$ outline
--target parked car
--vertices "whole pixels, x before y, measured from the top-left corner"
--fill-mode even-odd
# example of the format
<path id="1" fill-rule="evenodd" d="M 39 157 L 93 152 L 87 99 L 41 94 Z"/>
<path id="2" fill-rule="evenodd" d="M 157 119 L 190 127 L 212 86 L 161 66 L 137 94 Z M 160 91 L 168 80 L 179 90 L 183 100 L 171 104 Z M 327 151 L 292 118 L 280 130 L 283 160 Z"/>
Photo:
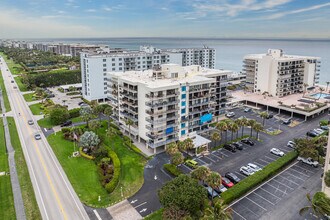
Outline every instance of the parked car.
<path id="1" fill-rule="evenodd" d="M 212 187 L 208 186 L 206 188 L 208 193 L 208 197 L 211 199 L 212 199 L 219 196 L 219 194 L 213 189 L 212 191 Z"/>
<path id="2" fill-rule="evenodd" d="M 248 163 L 247 166 L 248 167 L 252 169 L 256 172 L 262 170 L 260 167 L 252 163 Z"/>
<path id="3" fill-rule="evenodd" d="M 244 112 L 248 113 L 246 112 L 251 112 L 252 110 L 252 109 L 247 107 L 247 108 L 244 109 Z"/>
<path id="4" fill-rule="evenodd" d="M 284 152 L 283 152 L 276 148 L 273 148 L 269 151 L 272 153 L 278 156 L 282 156 L 280 157 L 284 156 Z"/>
<path id="5" fill-rule="evenodd" d="M 41 135 L 37 133 L 37 134 L 34 135 L 34 137 L 36 140 L 40 140 L 41 139 Z"/>
<path id="6" fill-rule="evenodd" d="M 235 142 L 231 144 L 234 146 L 235 146 L 235 148 L 239 150 L 243 150 L 243 145 L 239 142 Z"/>
<path id="7" fill-rule="evenodd" d="M 292 141 L 288 141 L 287 146 L 291 148 L 295 148 L 296 147 L 296 143 Z"/>
<path id="8" fill-rule="evenodd" d="M 11 80 L 11 83 L 14 83 L 14 80 Z"/>
<path id="9" fill-rule="evenodd" d="M 60 127 L 64 127 L 72 125 L 72 121 L 70 120 L 68 121 L 67 121 L 61 124 Z"/>
<path id="10" fill-rule="evenodd" d="M 234 145 L 230 144 L 225 144 L 223 148 L 232 152 L 236 152 L 236 149 Z"/>
<path id="11" fill-rule="evenodd" d="M 313 160 L 312 158 L 308 158 L 298 157 L 297 159 L 298 161 L 302 161 L 304 163 L 314 167 L 318 167 L 319 163 L 318 162 Z"/>
<path id="12" fill-rule="evenodd" d="M 215 191 L 220 194 L 226 191 L 228 189 L 223 185 L 222 184 L 218 187 L 214 188 Z"/>
<path id="13" fill-rule="evenodd" d="M 325 131 L 323 129 L 317 128 L 312 130 L 316 132 L 314 133 L 318 133 L 320 135 L 324 133 Z"/>
<path id="14" fill-rule="evenodd" d="M 225 177 L 232 181 L 232 182 L 236 184 L 236 183 L 240 182 L 240 178 L 237 177 L 234 173 L 228 172 L 225 174 Z"/>
<path id="15" fill-rule="evenodd" d="M 78 105 L 80 106 L 87 103 L 83 102 L 79 102 Z"/>
<path id="16" fill-rule="evenodd" d="M 242 166 L 240 169 L 240 172 L 247 176 L 253 175 L 254 174 L 254 170 L 253 170 L 250 168 L 246 166 Z"/>
<path id="17" fill-rule="evenodd" d="M 310 131 L 309 131 L 305 134 L 310 137 L 315 137 L 319 136 L 319 134 L 312 130 Z"/>
<path id="18" fill-rule="evenodd" d="M 268 114 L 266 117 L 266 119 L 270 119 L 274 117 L 272 114 Z"/>
<path id="19" fill-rule="evenodd" d="M 28 120 L 28 124 L 31 125 L 35 124 L 34 123 L 34 121 L 32 120 Z"/>
<path id="20" fill-rule="evenodd" d="M 235 115 L 235 113 L 233 112 L 229 112 L 224 115 L 229 118 L 236 116 Z"/>
<path id="21" fill-rule="evenodd" d="M 287 125 L 291 124 L 292 121 L 291 118 L 287 118 L 289 119 L 283 119 L 282 122 L 283 124 Z"/>
<path id="22" fill-rule="evenodd" d="M 186 160 L 185 163 L 186 165 L 194 169 L 198 167 L 198 162 L 197 162 L 193 160 Z"/>
<path id="23" fill-rule="evenodd" d="M 224 177 L 221 178 L 222 186 L 223 184 L 226 188 L 230 188 L 234 186 L 233 182 L 231 182 L 228 178 Z"/>
<path id="24" fill-rule="evenodd" d="M 329 130 L 329 127 L 327 126 L 320 126 L 321 129 L 327 131 Z"/>
<path id="25" fill-rule="evenodd" d="M 247 138 L 246 139 L 242 139 L 241 142 L 248 145 L 253 146 L 254 146 L 254 142 Z"/>

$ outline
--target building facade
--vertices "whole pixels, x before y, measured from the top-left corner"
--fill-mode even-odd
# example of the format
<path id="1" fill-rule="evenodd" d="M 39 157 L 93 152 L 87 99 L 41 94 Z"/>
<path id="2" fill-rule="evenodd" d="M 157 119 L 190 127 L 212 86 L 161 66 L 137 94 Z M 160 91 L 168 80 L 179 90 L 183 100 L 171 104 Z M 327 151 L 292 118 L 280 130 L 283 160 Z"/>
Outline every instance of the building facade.
<path id="1" fill-rule="evenodd" d="M 276 49 L 271 49 L 265 54 L 251 54 L 244 57 L 243 66 L 243 73 L 246 74 L 246 86 L 248 91 L 253 92 L 258 92 L 262 93 L 266 92 L 270 95 L 280 97 L 296 93 L 302 93 L 308 87 L 312 87 L 319 83 L 320 58 L 316 57 L 285 55 L 282 50 Z"/>
<path id="2" fill-rule="evenodd" d="M 210 129 L 209 125 L 215 115 L 219 114 L 225 106 L 225 98 L 227 78 L 227 71 L 205 69 L 198 66 L 191 66 L 185 67 L 175 64 L 164 64 L 152 70 L 141 71 L 109 72 L 107 76 L 108 88 L 108 99 L 113 108 L 113 119 L 122 129 L 130 133 L 130 135 L 146 145 L 146 147 L 154 149 L 163 148 L 170 143 L 176 141 L 192 132 L 202 133 Z M 127 120 L 131 121 L 132 125 L 128 126 Z M 219 94 L 224 97 L 218 97 Z"/>

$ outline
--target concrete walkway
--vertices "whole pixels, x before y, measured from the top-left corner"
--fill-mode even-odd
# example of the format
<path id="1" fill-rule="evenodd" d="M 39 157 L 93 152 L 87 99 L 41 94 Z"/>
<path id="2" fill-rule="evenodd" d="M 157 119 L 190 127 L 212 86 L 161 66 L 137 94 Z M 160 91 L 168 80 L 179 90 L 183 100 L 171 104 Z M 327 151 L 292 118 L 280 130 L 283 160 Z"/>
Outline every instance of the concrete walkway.
<path id="1" fill-rule="evenodd" d="M 27 102 L 28 105 L 33 105 L 34 104 L 41 103 L 41 100 L 37 100 L 35 101 Z"/>
<path id="2" fill-rule="evenodd" d="M 15 152 L 11 144 L 9 129 L 7 119 L 5 115 L 3 118 L 4 129 L 5 133 L 5 139 L 8 156 L 9 168 L 10 172 L 10 176 L 12 188 L 13 193 L 15 210 L 17 219 L 24 220 L 26 219 L 26 217 L 22 195 L 20 186 L 17 174 L 16 165 L 14 156 Z M 1 108 L 4 113 L 6 110 L 4 104 L 4 102 L 2 96 L 2 90 L 0 90 L 0 96 Z"/>
<path id="3" fill-rule="evenodd" d="M 125 220 L 129 219 L 134 220 L 138 220 L 143 219 L 142 217 L 134 208 L 129 202 L 128 200 L 125 200 L 121 202 L 116 204 L 116 205 L 109 207 L 107 209 L 113 218 L 115 220 Z"/>

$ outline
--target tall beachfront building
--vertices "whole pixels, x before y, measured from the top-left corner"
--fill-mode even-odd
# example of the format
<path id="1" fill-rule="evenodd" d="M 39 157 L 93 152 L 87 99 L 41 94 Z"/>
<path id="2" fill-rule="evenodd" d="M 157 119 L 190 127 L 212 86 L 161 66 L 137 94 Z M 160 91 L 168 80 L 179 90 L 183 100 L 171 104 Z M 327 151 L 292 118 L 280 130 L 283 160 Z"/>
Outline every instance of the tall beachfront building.
<path id="1" fill-rule="evenodd" d="M 244 57 L 243 66 L 243 73 L 246 74 L 246 82 L 247 90 L 253 92 L 258 92 L 262 93 L 266 92 L 270 95 L 280 97 L 296 93 L 301 93 L 308 87 L 312 87 L 319 83 L 320 58 L 316 57 L 289 55 L 284 54 L 282 50 L 278 49 L 269 49 L 266 54 L 249 54 Z"/>
<path id="2" fill-rule="evenodd" d="M 200 133 L 210 130 L 209 126 L 214 116 L 218 115 L 224 110 L 227 99 L 226 88 L 228 71 L 203 68 L 197 65 L 183 67 L 176 64 L 164 64 L 153 69 L 142 71 L 110 72 L 107 74 L 108 88 L 108 99 L 113 107 L 113 120 L 124 130 L 131 133 L 131 136 L 145 144 L 147 148 L 152 148 L 155 152 L 157 148 L 163 148 L 170 143 L 184 137 L 189 133 L 194 132 Z M 130 127 L 125 124 L 129 118 L 133 123 Z"/>
<path id="3" fill-rule="evenodd" d="M 211 48 L 206 47 L 198 49 L 199 48 L 191 49 L 193 48 L 181 49 L 169 49 L 163 50 L 155 48 L 151 46 L 141 46 L 139 51 L 125 50 L 112 50 L 104 51 L 82 52 L 81 57 L 82 91 L 84 98 L 90 101 L 94 100 L 103 101 L 107 98 L 106 83 L 105 78 L 107 72 L 126 71 L 130 71 L 132 70 L 139 71 L 151 69 L 162 64 L 171 63 L 178 64 L 183 66 L 192 65 L 199 65 L 206 68 L 214 68 L 215 50 Z"/>

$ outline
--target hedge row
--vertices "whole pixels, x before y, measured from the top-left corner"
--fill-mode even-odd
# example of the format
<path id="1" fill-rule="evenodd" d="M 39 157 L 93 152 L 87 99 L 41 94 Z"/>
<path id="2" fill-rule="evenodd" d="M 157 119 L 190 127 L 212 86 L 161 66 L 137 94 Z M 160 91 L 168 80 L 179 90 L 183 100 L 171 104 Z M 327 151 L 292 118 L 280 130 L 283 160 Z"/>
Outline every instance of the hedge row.
<path id="1" fill-rule="evenodd" d="M 85 158 L 90 160 L 94 160 L 95 158 L 92 156 L 86 154 L 82 151 L 82 147 L 80 147 L 79 150 L 80 155 Z"/>
<path id="2" fill-rule="evenodd" d="M 244 179 L 234 186 L 221 194 L 221 196 L 225 204 L 228 204 L 237 199 L 241 197 L 248 192 L 260 184 L 276 174 L 284 168 L 284 167 L 297 158 L 298 154 L 296 151 L 293 151 L 288 153 L 284 156 L 273 162 L 264 167 L 262 170 L 257 172 L 251 176 L 249 176 Z"/>
<path id="3" fill-rule="evenodd" d="M 113 161 L 114 169 L 114 173 L 112 178 L 110 182 L 109 183 L 105 185 L 106 190 L 110 193 L 112 193 L 117 186 L 119 182 L 119 179 L 121 171 L 121 166 L 120 161 L 116 153 L 110 149 L 108 149 L 108 155 L 111 159 Z"/>
<path id="4" fill-rule="evenodd" d="M 183 174 L 182 171 L 177 168 L 178 167 L 172 164 L 164 164 L 163 167 L 165 170 L 171 174 L 176 177 L 180 175 L 181 174 Z"/>
<path id="5" fill-rule="evenodd" d="M 125 146 L 129 148 L 134 152 L 142 156 L 147 159 L 148 159 L 148 156 L 142 152 L 139 148 L 135 146 L 129 137 L 125 136 L 123 138 L 124 142 L 123 142 Z"/>
<path id="6" fill-rule="evenodd" d="M 80 108 L 73 108 L 75 109 L 70 109 L 69 112 L 70 118 L 73 118 L 81 116 L 80 115 Z"/>

